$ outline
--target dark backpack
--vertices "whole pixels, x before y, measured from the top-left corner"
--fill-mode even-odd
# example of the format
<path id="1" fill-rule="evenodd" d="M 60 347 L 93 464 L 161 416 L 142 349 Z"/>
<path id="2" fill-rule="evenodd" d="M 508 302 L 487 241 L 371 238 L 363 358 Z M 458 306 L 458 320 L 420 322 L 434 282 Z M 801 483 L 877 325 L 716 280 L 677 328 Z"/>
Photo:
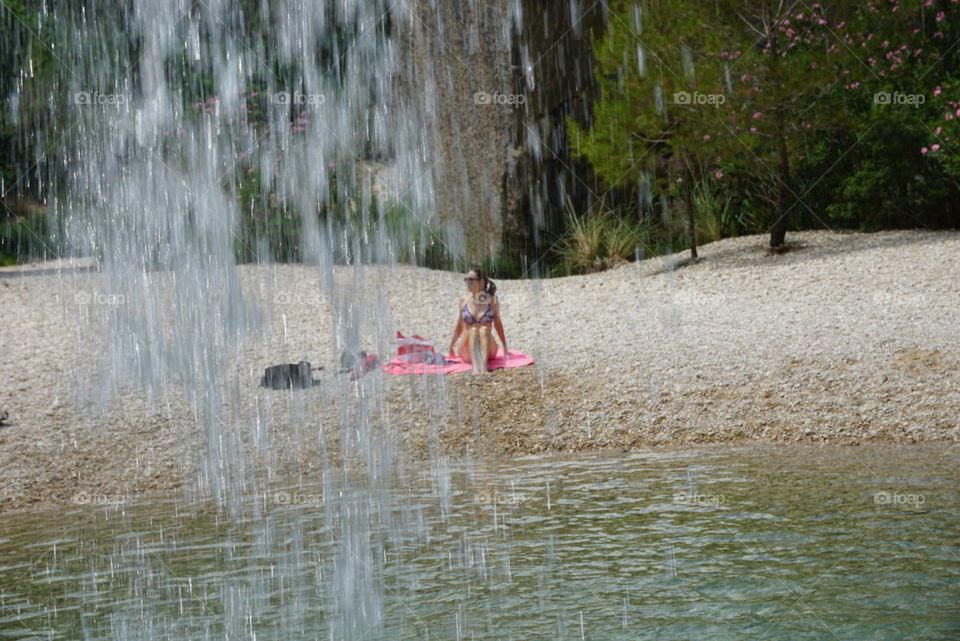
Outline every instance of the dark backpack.
<path id="1" fill-rule="evenodd" d="M 283 389 L 300 389 L 307 388 L 319 383 L 312 378 L 312 368 L 310 363 L 305 360 L 295 364 L 281 364 L 266 368 L 260 383 L 262 387 L 278 390 Z"/>

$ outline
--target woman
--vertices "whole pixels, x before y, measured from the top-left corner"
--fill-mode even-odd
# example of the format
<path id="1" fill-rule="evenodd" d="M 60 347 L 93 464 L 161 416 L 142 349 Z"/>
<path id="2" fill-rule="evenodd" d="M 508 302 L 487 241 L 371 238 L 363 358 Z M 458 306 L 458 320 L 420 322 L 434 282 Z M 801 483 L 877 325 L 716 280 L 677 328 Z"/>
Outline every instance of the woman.
<path id="1" fill-rule="evenodd" d="M 490 327 L 495 328 L 503 347 L 503 353 L 508 354 L 504 330 L 500 318 L 499 301 L 496 296 L 496 285 L 480 269 L 471 269 L 464 279 L 468 293 L 460 298 L 457 311 L 457 322 L 449 349 L 450 358 L 458 354 L 462 361 L 473 365 L 473 373 L 478 374 L 489 370 L 489 361 L 497 356 L 498 348 Z M 458 352 L 454 353 L 458 338 L 465 334 L 464 339 L 460 343 Z"/>

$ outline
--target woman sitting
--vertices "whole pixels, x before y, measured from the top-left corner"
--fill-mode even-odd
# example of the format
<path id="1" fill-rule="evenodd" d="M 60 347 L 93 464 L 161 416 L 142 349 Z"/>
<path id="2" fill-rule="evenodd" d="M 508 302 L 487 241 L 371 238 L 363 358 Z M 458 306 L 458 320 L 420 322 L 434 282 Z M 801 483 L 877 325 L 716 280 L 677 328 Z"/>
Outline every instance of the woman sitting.
<path id="1" fill-rule="evenodd" d="M 457 322 L 449 349 L 450 358 L 458 354 L 462 361 L 473 365 L 473 373 L 478 374 L 490 370 L 489 361 L 496 357 L 499 350 L 490 327 L 495 328 L 503 347 L 503 354 L 508 354 L 504 330 L 500 318 L 499 302 L 496 296 L 496 286 L 480 269 L 472 269 L 464 278 L 468 293 L 460 298 L 457 310 Z M 455 347 L 462 334 L 465 338 L 460 342 L 459 349 L 455 353 Z"/>

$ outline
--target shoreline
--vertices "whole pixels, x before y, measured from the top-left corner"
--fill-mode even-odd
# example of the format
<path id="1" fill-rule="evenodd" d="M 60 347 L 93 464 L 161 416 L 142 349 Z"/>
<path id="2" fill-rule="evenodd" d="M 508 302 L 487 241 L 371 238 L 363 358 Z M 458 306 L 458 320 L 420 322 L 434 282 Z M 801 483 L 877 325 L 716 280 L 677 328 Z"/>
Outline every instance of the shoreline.
<path id="1" fill-rule="evenodd" d="M 379 399 L 372 425 L 388 426 L 397 450 L 417 461 L 437 452 L 449 457 L 499 458 L 542 454 L 760 444 L 854 445 L 931 443 L 956 444 L 960 439 L 960 290 L 954 281 L 960 270 L 960 232 L 901 231 L 872 233 L 792 232 L 797 250 L 768 256 L 761 235 L 727 239 L 701 247 L 702 260 L 689 264 L 686 254 L 648 259 L 596 274 L 535 281 L 497 280 L 509 346 L 534 356 L 536 365 L 483 376 L 399 377 L 371 373 L 354 387 Z M 79 320 L 75 291 L 97 291 L 99 272 L 58 267 L 55 263 L 0 269 L 0 302 L 8 315 L 1 409 L 11 414 L 0 434 L 0 511 L 68 501 L 79 492 L 144 495 L 190 486 L 202 437 L 182 393 L 168 392 L 151 402 L 131 390 L 93 412 L 77 390 L 92 386 L 97 352 L 96 319 Z M 317 297 L 320 275 L 306 266 L 239 266 L 244 294 L 267 304 L 267 319 L 257 336 L 232 365 L 249 384 L 224 402 L 224 421 L 242 431 L 253 467 L 271 477 L 317 473 L 326 454 L 331 464 L 341 464 L 341 417 L 355 411 L 344 392 L 350 385 L 333 377 L 336 357 L 329 343 L 330 304 Z M 448 342 L 462 274 L 404 266 L 365 268 L 365 277 L 385 281 L 391 328 L 422 335 L 441 348 Z M 293 393 L 256 388 L 265 366 L 304 357 L 323 369 L 318 387 Z M 278 282 L 292 294 L 280 313 L 273 306 Z M 338 268 L 338 278 L 349 278 L 349 268 Z"/>
<path id="2" fill-rule="evenodd" d="M 749 454 L 757 459 L 768 453 L 798 452 L 802 454 L 819 453 L 828 458 L 844 451 L 857 450 L 864 456 L 879 453 L 886 456 L 898 456 L 899 451 L 921 452 L 928 453 L 933 461 L 958 453 L 955 445 L 947 442 L 933 441 L 901 444 L 879 441 L 868 441 L 857 444 L 818 443 L 812 442 L 781 443 L 753 440 L 745 440 L 685 445 L 672 444 L 647 446 L 637 449 L 601 448 L 544 452 L 520 455 L 507 459 L 485 458 L 481 459 L 447 458 L 444 463 L 457 473 L 465 466 L 478 464 L 484 471 L 515 463 L 520 464 L 544 461 L 561 464 L 593 459 L 616 460 L 647 456 L 654 460 L 674 456 L 679 460 L 714 456 L 718 454 Z M 93 507 L 123 509 L 149 507 L 159 502 L 174 502 L 184 505 L 200 504 L 216 508 L 210 495 L 203 496 L 192 489 L 185 492 L 183 485 L 164 489 L 150 489 L 130 494 L 105 494 L 96 489 L 80 489 L 70 497 L 21 503 L 4 508 L 0 513 L 13 518 L 20 516 L 30 519 L 32 515 Z M 270 479 L 258 478 L 254 494 L 267 499 L 278 492 L 303 493 L 317 497 L 323 490 L 323 474 L 299 472 Z M 412 471 L 408 467 L 404 478 L 416 478 L 416 474 L 430 474 L 424 471 Z M 337 473 L 345 472 L 341 466 L 333 466 Z M 363 470 L 352 470 L 353 473 L 363 475 Z M 245 494 L 241 498 L 246 501 L 252 494 Z"/>

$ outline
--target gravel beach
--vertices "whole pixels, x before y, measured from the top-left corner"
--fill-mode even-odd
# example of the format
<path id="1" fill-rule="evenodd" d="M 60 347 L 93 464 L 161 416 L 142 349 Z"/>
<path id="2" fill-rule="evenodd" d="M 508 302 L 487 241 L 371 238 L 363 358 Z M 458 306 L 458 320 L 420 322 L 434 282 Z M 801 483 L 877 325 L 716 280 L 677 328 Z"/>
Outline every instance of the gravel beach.
<path id="1" fill-rule="evenodd" d="M 337 462 L 343 438 L 362 438 L 349 429 L 359 397 L 375 398 L 372 426 L 414 460 L 438 453 L 453 457 L 502 457 L 561 451 L 658 448 L 748 441 L 842 445 L 959 441 L 960 429 L 960 233 L 905 231 L 875 233 L 791 232 L 792 251 L 773 256 L 766 251 L 766 235 L 727 239 L 701 247 L 701 260 L 691 264 L 686 253 L 643 260 L 602 273 L 545 280 L 497 280 L 508 346 L 535 357 L 536 366 L 475 375 L 392 377 L 374 371 L 356 384 L 336 375 L 337 351 L 331 341 L 332 305 L 321 293 L 321 273 L 307 266 L 241 266 L 239 270 L 245 296 L 263 305 L 263 325 L 226 364 L 241 382 L 225 397 L 222 420 L 240 434 L 254 465 L 269 477 L 317 473 L 325 456 Z M 77 391 L 96 389 L 105 332 L 99 330 L 97 301 L 77 300 L 77 292 L 101 292 L 101 273 L 67 264 L 47 263 L 0 269 L 0 306 L 3 310 L 0 410 L 10 414 L 0 431 L 0 511 L 50 502 L 75 502 L 77 495 L 130 496 L 191 485 L 204 439 L 185 394 L 172 391 L 149 400 L 137 390 L 121 390 L 118 397 L 99 405 Z M 417 268 L 364 267 L 360 292 L 377 300 L 388 317 L 378 328 L 363 327 L 364 346 L 389 358 L 392 332 L 419 333 L 445 351 L 452 333 L 463 274 Z M 276 392 L 257 387 L 265 366 L 303 359 L 324 368 L 314 389 Z M 352 283 L 352 269 L 340 267 L 334 279 Z"/>

